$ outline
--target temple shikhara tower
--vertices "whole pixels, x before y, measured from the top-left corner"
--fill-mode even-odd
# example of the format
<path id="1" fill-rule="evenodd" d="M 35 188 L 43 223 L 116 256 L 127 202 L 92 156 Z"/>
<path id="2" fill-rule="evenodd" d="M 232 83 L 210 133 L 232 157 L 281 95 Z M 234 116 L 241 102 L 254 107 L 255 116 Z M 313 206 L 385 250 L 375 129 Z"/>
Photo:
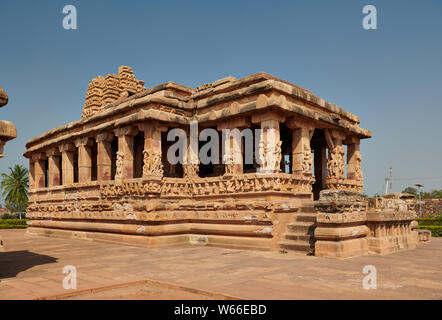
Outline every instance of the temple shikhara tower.
<path id="1" fill-rule="evenodd" d="M 358 117 L 316 96 L 310 91 L 264 73 L 259 73 L 240 79 L 229 77 L 193 89 L 170 81 L 146 90 L 144 82 L 136 79 L 130 67 L 120 67 L 117 75 L 98 76 L 89 83 L 81 119 L 47 132 L 27 142 L 25 155 L 30 161 L 29 224 L 28 233 L 42 235 L 103 241 L 150 247 L 174 245 L 204 245 L 246 249 L 296 251 L 323 256 L 341 258 L 366 254 L 383 254 L 416 247 L 420 241 L 415 227 L 414 215 L 400 199 L 384 199 L 373 204 L 362 197 L 363 179 L 360 141 L 371 137 L 370 131 L 360 127 Z M 198 157 L 207 140 L 201 138 L 203 130 L 211 128 L 220 144 L 215 163 L 203 163 Z M 169 133 L 177 128 L 184 132 L 186 156 L 183 162 L 173 163 L 168 157 L 168 151 L 177 141 L 168 139 Z M 251 133 L 223 139 L 223 132 L 228 129 Z M 192 146 L 191 122 L 199 125 L 196 134 L 200 139 Z M 246 150 L 251 146 L 253 157 L 248 157 Z"/>

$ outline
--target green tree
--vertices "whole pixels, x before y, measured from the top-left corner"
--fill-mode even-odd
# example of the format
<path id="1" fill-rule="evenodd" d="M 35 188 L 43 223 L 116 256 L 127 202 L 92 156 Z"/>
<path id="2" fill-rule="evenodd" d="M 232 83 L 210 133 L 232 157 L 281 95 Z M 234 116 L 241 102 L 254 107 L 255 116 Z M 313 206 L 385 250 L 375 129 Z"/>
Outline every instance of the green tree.
<path id="1" fill-rule="evenodd" d="M 417 198 L 419 193 L 417 189 L 413 187 L 408 187 L 403 190 L 402 189 L 402 193 L 407 193 L 412 194 Z"/>
<path id="2" fill-rule="evenodd" d="M 3 191 L 2 195 L 5 200 L 7 208 L 14 212 L 24 211 L 26 209 L 28 200 L 28 189 L 29 181 L 28 170 L 21 165 L 16 164 L 13 168 L 9 167 L 9 174 L 3 172 L 1 175 L 0 187 Z"/>

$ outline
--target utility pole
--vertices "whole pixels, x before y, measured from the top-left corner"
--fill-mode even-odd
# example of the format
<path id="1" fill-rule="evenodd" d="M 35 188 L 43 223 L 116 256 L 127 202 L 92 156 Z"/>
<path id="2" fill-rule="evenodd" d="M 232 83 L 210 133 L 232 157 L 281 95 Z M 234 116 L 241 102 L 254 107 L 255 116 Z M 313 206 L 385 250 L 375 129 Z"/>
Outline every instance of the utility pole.
<path id="1" fill-rule="evenodd" d="M 385 190 L 385 194 L 390 193 L 392 193 L 392 166 L 390 166 L 389 169 L 389 177 L 387 177 L 385 178 L 386 182 Z M 388 187 L 390 190 L 390 192 L 388 192 Z"/>
<path id="2" fill-rule="evenodd" d="M 422 189 L 420 189 L 424 186 L 421 184 L 415 184 L 415 186 L 417 186 L 419 190 L 419 217 L 422 218 L 422 210 L 421 195 Z"/>

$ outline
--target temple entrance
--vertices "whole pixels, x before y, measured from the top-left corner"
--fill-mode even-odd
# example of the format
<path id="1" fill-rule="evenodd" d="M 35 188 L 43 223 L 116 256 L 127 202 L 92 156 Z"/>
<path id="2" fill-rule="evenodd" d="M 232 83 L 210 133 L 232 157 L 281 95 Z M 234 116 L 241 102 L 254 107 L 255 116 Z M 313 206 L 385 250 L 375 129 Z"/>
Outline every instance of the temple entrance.
<path id="1" fill-rule="evenodd" d="M 310 143 L 313 154 L 314 160 L 314 171 L 315 181 L 312 187 L 313 195 L 314 200 L 318 200 L 320 191 L 326 189 L 327 163 L 327 144 L 324 131 L 320 129 L 315 129 L 312 137 Z"/>

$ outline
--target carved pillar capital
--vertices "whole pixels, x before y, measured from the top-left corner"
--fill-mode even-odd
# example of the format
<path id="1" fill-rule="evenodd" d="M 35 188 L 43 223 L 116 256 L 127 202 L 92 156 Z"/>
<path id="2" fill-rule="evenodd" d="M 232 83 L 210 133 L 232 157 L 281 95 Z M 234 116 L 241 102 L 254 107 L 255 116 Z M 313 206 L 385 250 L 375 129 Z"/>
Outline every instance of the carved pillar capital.
<path id="1" fill-rule="evenodd" d="M 88 137 L 80 137 L 75 140 L 75 145 L 77 148 L 81 146 L 91 146 L 93 142 L 92 138 Z"/>
<path id="2" fill-rule="evenodd" d="M 66 143 L 59 146 L 59 151 L 63 153 L 66 152 L 71 152 L 75 151 L 76 148 L 74 144 L 72 143 Z"/>
<path id="3" fill-rule="evenodd" d="M 47 157 L 45 152 L 40 152 L 38 153 L 32 154 L 31 156 L 32 160 L 36 162 L 36 161 L 45 160 Z"/>
<path id="4" fill-rule="evenodd" d="M 46 150 L 46 155 L 49 157 L 56 156 L 60 156 L 61 154 L 58 148 L 51 148 L 53 149 Z"/>
<path id="5" fill-rule="evenodd" d="M 97 135 L 96 138 L 95 137 L 97 143 L 110 142 L 114 139 L 114 134 L 113 134 L 109 132 L 105 132 Z"/>
<path id="6" fill-rule="evenodd" d="M 124 127 L 121 127 L 114 130 L 115 136 L 119 137 L 126 136 L 135 136 L 138 132 L 138 128 L 135 126 L 128 126 Z"/>

